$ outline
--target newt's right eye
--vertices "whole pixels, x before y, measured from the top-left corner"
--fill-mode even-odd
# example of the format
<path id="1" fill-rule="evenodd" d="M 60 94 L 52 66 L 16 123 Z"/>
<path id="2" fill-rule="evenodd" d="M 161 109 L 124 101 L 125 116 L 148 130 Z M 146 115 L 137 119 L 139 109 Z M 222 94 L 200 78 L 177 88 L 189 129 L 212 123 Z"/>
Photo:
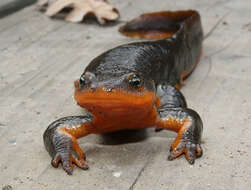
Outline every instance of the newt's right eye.
<path id="1" fill-rule="evenodd" d="M 133 88 L 138 89 L 142 87 L 143 85 L 143 81 L 142 80 L 138 75 L 134 74 L 132 75 L 131 75 L 129 79 L 129 83 Z"/>
<path id="2" fill-rule="evenodd" d="M 86 75 L 84 74 L 82 74 L 79 80 L 79 84 L 82 86 L 86 84 Z"/>

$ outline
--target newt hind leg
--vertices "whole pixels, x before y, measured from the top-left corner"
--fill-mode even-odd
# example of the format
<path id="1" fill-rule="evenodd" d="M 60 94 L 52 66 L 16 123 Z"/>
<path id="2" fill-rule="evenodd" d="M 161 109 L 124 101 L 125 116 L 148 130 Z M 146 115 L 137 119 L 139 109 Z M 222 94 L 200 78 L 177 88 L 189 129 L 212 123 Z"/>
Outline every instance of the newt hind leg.
<path id="1" fill-rule="evenodd" d="M 44 139 L 44 144 L 46 149 L 52 157 L 51 165 L 54 167 L 58 167 L 59 163 L 62 163 L 62 166 L 68 175 L 72 175 L 74 164 L 80 168 L 84 170 L 88 170 L 88 166 L 86 163 L 85 155 L 79 146 L 78 141 L 77 143 L 77 138 L 88 135 L 91 131 L 91 118 L 88 116 L 71 116 L 62 118 L 50 124 L 44 133 L 43 137 Z"/>
<path id="2" fill-rule="evenodd" d="M 159 109 L 159 120 L 156 125 L 161 128 L 174 131 L 178 133 L 176 138 L 173 143 L 170 150 L 170 154 L 167 160 L 172 160 L 178 157 L 184 153 L 187 160 L 190 164 L 193 164 L 196 158 L 202 156 L 202 149 L 200 145 L 203 126 L 202 121 L 198 113 L 191 109 L 187 108 L 184 96 L 175 88 L 168 85 L 158 86 L 158 89 L 162 89 L 162 96 L 160 96 L 161 100 L 160 99 L 161 105 Z"/>

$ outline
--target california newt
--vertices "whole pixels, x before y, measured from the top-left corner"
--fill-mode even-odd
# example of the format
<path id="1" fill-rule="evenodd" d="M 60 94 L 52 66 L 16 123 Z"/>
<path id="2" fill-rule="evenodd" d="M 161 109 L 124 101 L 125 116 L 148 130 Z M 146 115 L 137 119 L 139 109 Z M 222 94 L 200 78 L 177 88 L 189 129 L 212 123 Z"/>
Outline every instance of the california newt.
<path id="1" fill-rule="evenodd" d="M 153 127 L 157 127 L 177 132 L 177 136 L 172 145 L 168 159 L 172 160 L 184 153 L 187 160 L 192 165 L 196 158 L 202 156 L 202 149 L 200 145 L 203 125 L 200 117 L 196 111 L 188 108 L 184 97 L 179 90 L 185 77 L 186 77 L 192 72 L 199 60 L 202 48 L 203 33 L 199 13 L 193 10 L 188 11 L 160 12 L 145 14 L 129 22 L 124 26 L 120 28 L 120 32 L 127 36 L 152 39 L 157 39 L 143 42 L 139 42 L 122 45 L 107 51 L 103 53 L 91 61 L 84 71 L 79 80 L 75 81 L 75 92 L 74 97 L 78 105 L 86 109 L 89 114 L 82 116 L 71 116 L 62 118 L 50 124 L 44 133 L 43 137 L 45 146 L 52 158 L 51 165 L 57 167 L 61 161 L 64 170 L 69 174 L 72 174 L 74 164 L 83 169 L 88 169 L 84 153 L 78 145 L 77 139 L 90 134 L 98 134 L 126 129 L 140 129 Z"/>

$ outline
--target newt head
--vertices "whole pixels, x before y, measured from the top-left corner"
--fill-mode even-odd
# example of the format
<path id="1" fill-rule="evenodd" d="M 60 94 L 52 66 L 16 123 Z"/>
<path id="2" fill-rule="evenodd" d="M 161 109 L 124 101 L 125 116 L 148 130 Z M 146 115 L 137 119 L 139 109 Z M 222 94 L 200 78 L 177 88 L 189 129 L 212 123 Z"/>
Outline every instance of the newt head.
<path id="1" fill-rule="evenodd" d="M 74 97 L 78 104 L 82 107 L 86 109 L 96 116 L 101 117 L 109 118 L 113 117 L 125 117 L 135 115 L 141 116 L 143 117 L 151 111 L 152 111 L 156 101 L 155 94 L 155 89 L 154 82 L 151 80 L 144 79 L 138 74 L 134 73 L 130 73 L 124 74 L 120 76 L 107 77 L 106 79 L 97 77 L 92 73 L 86 72 L 81 75 L 79 80 L 75 81 L 75 92 Z"/>

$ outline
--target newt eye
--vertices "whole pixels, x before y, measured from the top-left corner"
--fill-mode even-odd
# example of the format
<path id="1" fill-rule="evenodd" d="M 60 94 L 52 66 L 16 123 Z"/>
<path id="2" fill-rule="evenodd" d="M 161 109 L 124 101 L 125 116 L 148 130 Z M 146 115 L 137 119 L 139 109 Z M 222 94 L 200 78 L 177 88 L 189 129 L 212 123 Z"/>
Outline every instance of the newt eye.
<path id="1" fill-rule="evenodd" d="M 141 79 L 138 75 L 134 74 L 131 76 L 130 75 L 129 82 L 129 83 L 132 87 L 137 89 L 142 87 L 143 83 Z"/>
<path id="2" fill-rule="evenodd" d="M 79 80 L 79 84 L 82 86 L 86 84 L 86 75 L 84 74 L 82 74 Z"/>

